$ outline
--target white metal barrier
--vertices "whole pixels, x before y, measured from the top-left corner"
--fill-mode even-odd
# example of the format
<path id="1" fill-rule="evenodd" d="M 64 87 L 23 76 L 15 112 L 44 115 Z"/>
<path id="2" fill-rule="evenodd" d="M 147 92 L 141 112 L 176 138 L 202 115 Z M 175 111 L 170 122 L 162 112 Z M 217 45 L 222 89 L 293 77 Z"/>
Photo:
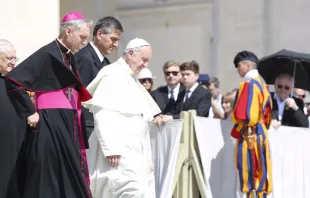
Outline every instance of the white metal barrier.
<path id="1" fill-rule="evenodd" d="M 240 198 L 244 196 L 238 189 L 237 175 L 234 160 L 235 140 L 230 137 L 230 131 L 233 125 L 230 121 L 221 121 L 221 120 L 197 117 L 194 111 L 182 112 L 181 117 L 183 121 L 183 127 L 175 163 L 174 174 L 169 171 L 169 177 L 174 177 L 170 187 L 165 186 L 165 189 L 170 188 L 173 193 L 173 198 Z M 273 129 L 269 130 L 269 137 L 273 171 L 273 194 L 267 197 L 280 198 L 310 198 L 310 129 L 287 127 L 281 127 L 277 130 Z M 167 198 L 162 196 L 157 198 Z"/>

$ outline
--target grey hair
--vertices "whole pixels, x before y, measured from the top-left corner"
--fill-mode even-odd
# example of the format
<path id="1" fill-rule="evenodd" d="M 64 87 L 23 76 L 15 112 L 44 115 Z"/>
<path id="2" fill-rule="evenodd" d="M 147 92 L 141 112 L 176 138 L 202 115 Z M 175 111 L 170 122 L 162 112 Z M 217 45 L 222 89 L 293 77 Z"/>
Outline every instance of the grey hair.
<path id="1" fill-rule="evenodd" d="M 60 26 L 60 34 L 62 34 L 66 29 L 70 27 L 73 31 L 79 30 L 82 26 L 83 25 L 85 24 L 90 27 L 91 25 L 92 27 L 93 22 L 92 20 L 86 19 L 77 19 L 79 20 L 74 20 L 66 22 L 61 23 Z"/>
<path id="2" fill-rule="evenodd" d="M 123 56 L 127 56 L 129 52 L 130 50 L 131 52 L 131 50 L 135 52 L 133 53 L 139 52 L 140 51 L 142 47 L 143 47 L 145 46 L 140 46 L 138 47 L 126 49 L 124 50 L 123 55 Z"/>
<path id="3" fill-rule="evenodd" d="M 0 39 L 0 53 L 4 53 L 9 47 L 14 47 L 14 45 L 8 40 L 4 39 Z"/>
<path id="4" fill-rule="evenodd" d="M 220 84 L 220 82 L 217 77 L 211 77 L 209 81 L 209 84 L 213 83 L 216 88 L 219 88 Z"/>

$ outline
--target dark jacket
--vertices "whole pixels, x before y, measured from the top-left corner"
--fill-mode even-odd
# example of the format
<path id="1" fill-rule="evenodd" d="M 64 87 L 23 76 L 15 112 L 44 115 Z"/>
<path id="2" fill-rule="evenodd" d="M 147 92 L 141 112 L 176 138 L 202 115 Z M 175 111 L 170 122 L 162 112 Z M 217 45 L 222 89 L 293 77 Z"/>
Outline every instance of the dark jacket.
<path id="1" fill-rule="evenodd" d="M 308 128 L 309 127 L 309 123 L 308 119 L 303 110 L 304 106 L 304 104 L 302 100 L 294 97 L 292 97 L 295 101 L 297 106 L 300 107 L 296 111 L 292 109 L 285 107 L 282 118 L 281 123 L 281 125 L 285 126 L 300 127 L 304 127 Z M 272 119 L 275 119 L 279 121 L 278 114 L 278 105 L 276 99 L 274 98 L 274 94 L 271 94 L 272 100 L 273 100 Z"/>

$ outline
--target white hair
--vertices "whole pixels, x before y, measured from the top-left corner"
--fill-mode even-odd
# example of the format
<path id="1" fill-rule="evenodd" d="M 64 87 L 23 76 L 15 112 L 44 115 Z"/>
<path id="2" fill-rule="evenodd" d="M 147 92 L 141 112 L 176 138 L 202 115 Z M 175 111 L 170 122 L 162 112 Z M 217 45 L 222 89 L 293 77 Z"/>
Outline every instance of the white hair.
<path id="1" fill-rule="evenodd" d="M 4 39 L 0 39 L 0 53 L 4 53 L 8 48 L 13 47 L 15 46 L 8 40 Z"/>
<path id="2" fill-rule="evenodd" d="M 60 34 L 62 34 L 66 29 L 70 27 L 73 31 L 79 30 L 82 26 L 86 24 L 88 27 L 92 26 L 93 22 L 92 20 L 86 19 L 77 19 L 79 20 L 74 20 L 66 22 L 61 23 L 60 26 Z"/>

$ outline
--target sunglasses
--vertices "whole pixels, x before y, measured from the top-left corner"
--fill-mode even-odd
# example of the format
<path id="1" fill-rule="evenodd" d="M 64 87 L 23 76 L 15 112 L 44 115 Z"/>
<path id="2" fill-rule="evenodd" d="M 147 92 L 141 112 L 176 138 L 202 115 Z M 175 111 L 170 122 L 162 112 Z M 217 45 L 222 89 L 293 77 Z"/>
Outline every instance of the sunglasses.
<path id="1" fill-rule="evenodd" d="M 145 79 L 140 79 L 140 83 L 142 84 L 148 82 L 152 83 L 154 81 L 150 78 L 143 78 Z"/>
<path id="2" fill-rule="evenodd" d="M 278 90 L 279 89 L 283 89 L 283 88 L 288 91 L 289 89 L 290 91 L 290 87 L 289 86 L 277 85 Z"/>
<path id="3" fill-rule="evenodd" d="M 169 71 L 165 72 L 166 77 L 167 76 L 170 76 L 171 73 L 173 76 L 177 76 L 179 72 L 177 71 Z"/>
<path id="4" fill-rule="evenodd" d="M 302 97 L 304 99 L 306 96 L 307 95 L 296 95 L 297 97 L 301 99 Z"/>

